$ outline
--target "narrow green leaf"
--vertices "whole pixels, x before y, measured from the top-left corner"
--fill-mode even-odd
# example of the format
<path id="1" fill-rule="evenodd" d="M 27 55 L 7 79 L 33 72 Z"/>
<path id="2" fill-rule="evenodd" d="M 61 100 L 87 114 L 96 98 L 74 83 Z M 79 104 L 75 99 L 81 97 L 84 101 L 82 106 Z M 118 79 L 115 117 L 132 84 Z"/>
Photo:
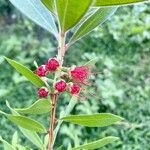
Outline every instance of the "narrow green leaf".
<path id="1" fill-rule="evenodd" d="M 17 8 L 25 15 L 37 24 L 39 25 L 48 31 L 54 34 L 57 39 L 58 33 L 57 28 L 54 21 L 53 17 L 48 9 L 42 4 L 41 0 L 25 0 L 21 1 L 15 0 L 8 0 Z"/>
<path id="2" fill-rule="evenodd" d="M 39 148 L 41 149 L 45 149 L 44 148 L 43 144 L 40 138 L 36 132 L 25 129 L 21 127 L 19 127 L 20 130 L 27 139 L 28 139 L 35 145 Z M 10 105 L 8 101 L 6 101 L 6 104 L 8 108 L 9 108 L 13 115 L 18 115 L 19 117 L 20 114 L 10 107 Z"/>
<path id="3" fill-rule="evenodd" d="M 83 0 L 85 1 L 77 0 L 56 0 L 57 11 L 59 19 L 59 21 L 62 31 L 64 32 L 71 28 L 75 26 L 85 14 L 89 8 L 92 2 L 91 0 Z"/>
<path id="4" fill-rule="evenodd" d="M 99 113 L 101 114 L 85 115 L 75 115 L 67 116 L 61 119 L 64 121 L 73 123 L 89 127 L 102 127 L 111 125 L 124 119 L 120 117 L 112 114 L 106 113 Z"/>
<path id="5" fill-rule="evenodd" d="M 93 5 L 96 6 L 109 6 L 120 5 L 124 5 L 136 3 L 143 2 L 147 2 L 150 0 L 96 0 L 95 4 Z"/>
<path id="6" fill-rule="evenodd" d="M 36 132 L 32 131 L 19 127 L 20 130 L 27 139 L 28 139 L 35 145 L 39 148 L 42 149 L 44 149 L 44 146 L 40 138 Z"/>
<path id="7" fill-rule="evenodd" d="M 54 12 L 55 7 L 54 4 L 54 0 L 41 0 L 44 5 L 51 11 Z"/>
<path id="8" fill-rule="evenodd" d="M 2 138 L 0 135 L 0 140 L 3 144 L 4 148 L 4 150 L 15 150 L 15 148 L 13 146 L 3 139 Z"/>
<path id="9" fill-rule="evenodd" d="M 0 110 L 0 114 L 6 115 L 6 113 Z"/>
<path id="10" fill-rule="evenodd" d="M 75 148 L 70 149 L 72 150 L 77 150 L 86 149 L 91 150 L 100 148 L 106 145 L 115 141 L 119 139 L 119 138 L 111 136 L 104 138 L 97 141 L 96 141 L 86 144 L 80 146 Z"/>
<path id="11" fill-rule="evenodd" d="M 43 82 L 42 79 L 35 74 L 29 69 L 21 64 L 15 61 L 8 58 L 5 58 L 12 67 L 13 67 L 20 73 L 24 76 L 32 83 L 36 86 L 39 87 L 45 86 L 44 80 Z"/>
<path id="12" fill-rule="evenodd" d="M 47 147 L 49 143 L 49 134 L 46 134 L 44 138 L 44 146 Z"/>
<path id="13" fill-rule="evenodd" d="M 79 27 L 74 34 L 69 43 L 70 46 L 72 44 L 81 38 L 83 37 L 90 32 L 95 28 L 100 25 L 101 25 L 117 10 L 117 7 L 109 7 L 105 8 L 98 8 L 97 11 L 87 18 Z"/>
<path id="14" fill-rule="evenodd" d="M 16 149 L 18 142 L 18 135 L 17 131 L 13 134 L 12 140 L 12 144 Z"/>
<path id="15" fill-rule="evenodd" d="M 15 109 L 17 112 L 25 114 L 42 114 L 47 113 L 51 111 L 51 103 L 46 99 L 41 99 L 37 101 L 34 103 L 34 104 L 26 108 L 19 109 Z"/>
<path id="16" fill-rule="evenodd" d="M 32 119 L 28 118 L 24 116 L 18 115 L 20 116 L 16 115 L 12 115 L 8 114 L 5 116 L 11 121 L 17 125 L 23 128 L 33 131 L 45 133 L 46 131 L 46 130 L 42 124 Z"/>
<path id="17" fill-rule="evenodd" d="M 94 66 L 98 60 L 98 58 L 94 58 L 92 59 L 86 63 L 85 64 L 84 66 Z"/>

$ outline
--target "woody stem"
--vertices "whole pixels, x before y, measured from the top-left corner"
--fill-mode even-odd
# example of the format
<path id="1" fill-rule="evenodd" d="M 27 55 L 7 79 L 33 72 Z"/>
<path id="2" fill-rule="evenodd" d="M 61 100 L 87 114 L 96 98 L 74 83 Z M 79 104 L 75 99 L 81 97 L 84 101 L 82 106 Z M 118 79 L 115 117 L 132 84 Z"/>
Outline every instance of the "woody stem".
<path id="1" fill-rule="evenodd" d="M 52 96 L 52 108 L 50 122 L 49 137 L 49 141 L 48 150 L 53 150 L 53 143 L 54 131 L 55 121 L 56 107 L 57 98 L 57 94 L 52 94 L 51 98 Z"/>

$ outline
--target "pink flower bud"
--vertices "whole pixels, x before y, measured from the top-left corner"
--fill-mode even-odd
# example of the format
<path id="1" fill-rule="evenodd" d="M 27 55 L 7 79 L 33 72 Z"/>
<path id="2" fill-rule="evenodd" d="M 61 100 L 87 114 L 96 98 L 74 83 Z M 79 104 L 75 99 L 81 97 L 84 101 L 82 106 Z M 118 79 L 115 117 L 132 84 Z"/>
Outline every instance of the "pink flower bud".
<path id="1" fill-rule="evenodd" d="M 36 74 L 41 77 L 42 77 L 46 76 L 47 72 L 46 67 L 45 65 L 42 65 L 40 66 L 36 69 L 35 74 Z"/>
<path id="2" fill-rule="evenodd" d="M 48 89 L 45 87 L 43 87 L 39 89 L 38 92 L 38 96 L 42 98 L 44 98 L 48 96 Z"/>
<path id="3" fill-rule="evenodd" d="M 77 84 L 72 84 L 70 87 L 70 93 L 73 94 L 79 94 L 80 92 L 80 86 Z"/>
<path id="4" fill-rule="evenodd" d="M 59 67 L 60 66 L 58 60 L 55 58 L 51 58 L 47 61 L 46 66 L 47 71 L 56 71 Z"/>
<path id="5" fill-rule="evenodd" d="M 55 84 L 55 90 L 57 90 L 59 92 L 64 92 L 65 91 L 67 87 L 67 83 L 63 80 L 59 80 L 61 81 L 57 81 Z"/>

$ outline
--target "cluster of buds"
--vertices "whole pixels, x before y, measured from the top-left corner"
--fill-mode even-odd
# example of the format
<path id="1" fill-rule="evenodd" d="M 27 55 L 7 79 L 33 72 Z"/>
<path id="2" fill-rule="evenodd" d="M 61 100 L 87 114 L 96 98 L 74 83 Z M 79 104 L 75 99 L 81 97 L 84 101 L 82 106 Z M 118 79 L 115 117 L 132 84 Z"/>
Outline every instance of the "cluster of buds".
<path id="1" fill-rule="evenodd" d="M 50 73 L 56 73 L 57 71 L 57 75 L 59 72 L 59 76 L 57 77 L 56 78 L 53 84 L 52 90 L 51 91 L 46 87 L 41 87 L 38 92 L 38 96 L 43 98 L 48 96 L 50 94 L 57 93 L 61 93 L 67 91 L 71 94 L 73 95 L 77 95 L 81 92 L 82 86 L 87 84 L 87 80 L 89 76 L 89 67 L 87 66 L 74 66 L 70 68 L 65 69 L 65 72 L 63 68 L 63 67 L 60 66 L 59 61 L 55 58 L 50 58 L 45 64 L 40 66 L 36 69 L 35 74 L 36 74 L 40 77 L 45 77 Z M 52 92 L 54 93 L 51 93 Z"/>
<path id="2" fill-rule="evenodd" d="M 59 63 L 56 58 L 52 58 L 48 59 L 48 60 L 45 65 L 43 65 L 39 66 L 35 72 L 38 76 L 43 77 L 44 77 L 48 74 L 47 73 L 51 72 L 55 72 L 59 67 L 60 66 Z"/>

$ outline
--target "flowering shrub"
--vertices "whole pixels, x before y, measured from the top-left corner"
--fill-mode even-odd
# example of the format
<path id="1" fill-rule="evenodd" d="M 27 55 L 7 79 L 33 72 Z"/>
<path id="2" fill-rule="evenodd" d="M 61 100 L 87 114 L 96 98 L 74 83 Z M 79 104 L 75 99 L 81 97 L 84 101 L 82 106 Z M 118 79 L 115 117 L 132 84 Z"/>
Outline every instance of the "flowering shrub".
<path id="1" fill-rule="evenodd" d="M 100 24 L 104 23 L 116 10 L 117 6 L 115 7 L 106 7 L 104 6 L 121 5 L 128 3 L 141 2 L 143 0 L 131 0 L 127 2 L 123 0 L 121 1 L 113 0 L 115 1 L 103 1 L 95 0 L 97 1 L 86 0 L 83 2 L 77 0 L 75 1 L 68 0 L 66 3 L 62 0 L 49 1 L 45 0 L 34 0 L 32 1 L 28 0 L 20 1 L 14 0 L 10 0 L 15 6 L 27 16 L 45 29 L 52 33 L 56 38 L 58 42 L 58 53 L 56 58 L 51 58 L 44 64 L 36 68 L 36 70 L 32 71 L 26 67 L 19 63 L 6 57 L 6 59 L 11 66 L 12 66 L 20 73 L 24 76 L 38 88 L 38 96 L 43 99 L 40 99 L 31 106 L 27 108 L 15 109 L 11 108 L 7 101 L 6 104 L 10 110 L 12 114 L 8 114 L 1 111 L 1 115 L 2 114 L 18 126 L 21 132 L 34 144 L 38 147 L 38 149 L 44 150 L 46 149 L 51 150 L 58 146 L 54 144 L 60 127 L 63 122 L 64 121 L 84 126 L 91 127 L 102 127 L 111 125 L 117 122 L 122 120 L 123 118 L 112 114 L 106 113 L 101 113 L 86 115 L 69 115 L 71 111 L 77 102 L 77 99 L 80 98 L 80 93 L 83 89 L 83 85 L 88 85 L 91 72 L 91 67 L 95 63 L 95 59 L 81 66 L 75 66 L 67 67 L 63 66 L 63 62 L 65 54 L 71 45 L 91 31 Z M 106 145 L 118 139 L 117 137 L 109 136 L 99 140 L 90 143 L 81 145 L 74 148 L 68 147 L 68 149 L 76 150 L 79 149 L 96 149 Z M 66 109 L 62 112 L 60 112 L 60 117 L 56 120 L 56 109 L 58 97 L 62 92 L 68 92 L 72 97 Z M 43 125 L 43 124 L 21 114 L 42 114 L 50 112 L 50 126 L 47 130 Z M 26 147 L 17 145 L 12 145 L 6 142 L 4 139 L 0 138 L 4 145 L 5 149 L 22 149 Z M 45 138 L 49 137 L 48 138 L 48 144 L 43 142 L 37 133 L 47 134 Z M 75 32 L 68 42 L 67 33 L 74 27 Z M 55 78 L 49 78 L 48 74 L 53 74 Z M 59 31 L 58 33 L 56 23 L 59 27 Z M 54 21 L 54 17 L 56 17 L 57 22 Z M 62 146 L 58 148 L 58 149 L 62 149 Z"/>

